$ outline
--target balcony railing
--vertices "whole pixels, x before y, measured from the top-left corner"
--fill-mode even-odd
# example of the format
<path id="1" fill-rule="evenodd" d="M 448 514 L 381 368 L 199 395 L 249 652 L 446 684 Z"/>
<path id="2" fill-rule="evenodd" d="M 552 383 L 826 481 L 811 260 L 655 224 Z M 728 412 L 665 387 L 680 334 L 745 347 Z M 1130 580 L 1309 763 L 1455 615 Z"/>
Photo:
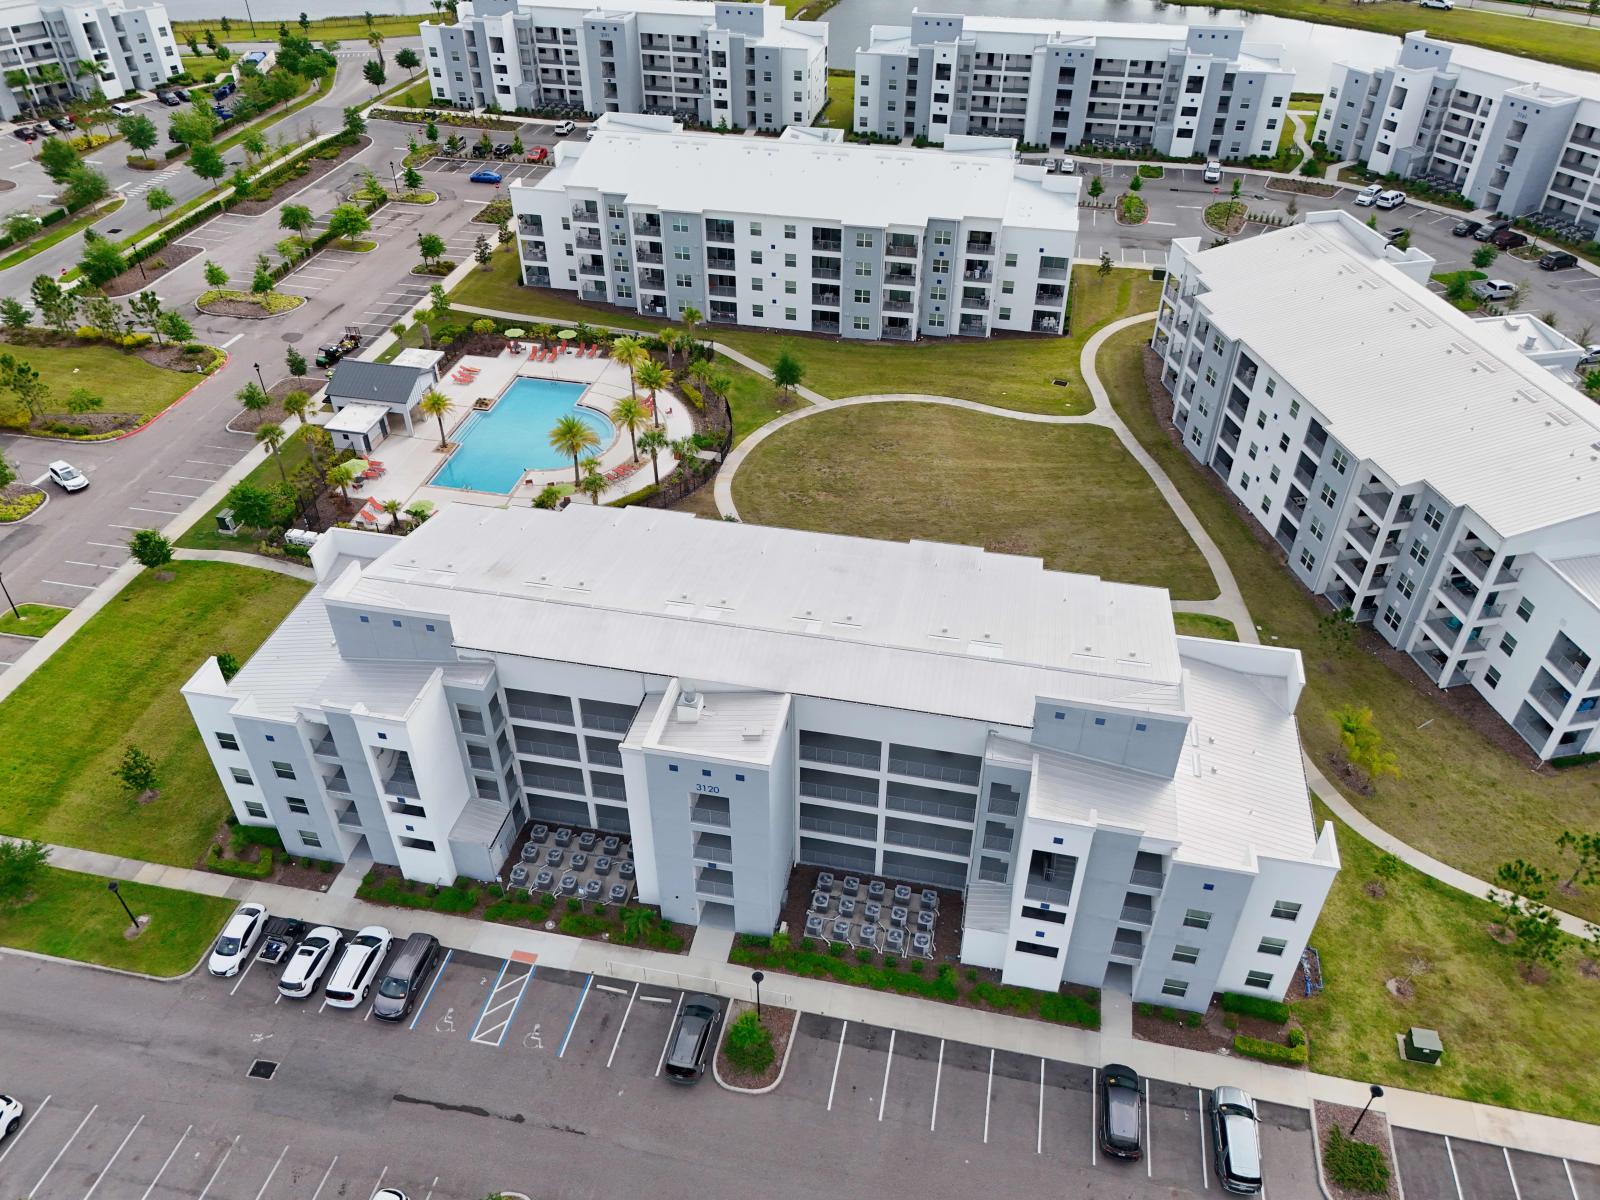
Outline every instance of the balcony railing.
<path id="1" fill-rule="evenodd" d="M 849 788 L 802 779 L 799 786 L 800 796 L 826 800 L 872 808 L 878 808 L 878 796 L 876 792 Z"/>
<path id="2" fill-rule="evenodd" d="M 910 797 L 891 792 L 885 797 L 885 807 L 892 811 L 924 816 L 929 816 L 971 824 L 975 821 L 975 808 L 919 797 Z"/>
<path id="3" fill-rule="evenodd" d="M 1133 885 L 1160 889 L 1164 884 L 1164 873 L 1157 871 L 1135 869 L 1131 872 L 1129 882 Z"/>
<path id="4" fill-rule="evenodd" d="M 1120 938 L 1114 938 L 1110 952 L 1112 956 L 1138 960 L 1142 959 L 1143 946 L 1142 941 Z"/>
<path id="5" fill-rule="evenodd" d="M 1579 686 L 1583 675 L 1590 664 L 1590 660 L 1561 655 L 1549 655 L 1545 660 L 1546 665 L 1562 678 L 1575 687 Z"/>
<path id="6" fill-rule="evenodd" d="M 1124 905 L 1121 910 L 1120 920 L 1127 923 L 1145 926 L 1151 926 L 1153 922 L 1153 910 L 1150 908 L 1131 905 Z"/>
<path id="7" fill-rule="evenodd" d="M 876 825 L 856 822 L 837 821 L 802 813 L 799 818 L 799 828 L 804 831 L 815 832 L 867 841 L 875 841 L 877 836 Z"/>
<path id="8" fill-rule="evenodd" d="M 965 245 L 965 254 L 972 255 L 992 256 L 996 253 L 993 242 L 969 241 Z"/>
<path id="9" fill-rule="evenodd" d="M 726 828 L 731 826 L 731 817 L 728 812 L 696 806 L 691 808 L 690 815 L 691 822 L 706 825 Z"/>
<path id="10" fill-rule="evenodd" d="M 1072 889 L 1070 884 L 1065 885 L 1040 879 L 1031 875 L 1026 881 L 1025 892 L 1025 899 L 1031 901 L 1068 905 L 1072 898 Z"/>
<path id="11" fill-rule="evenodd" d="M 653 252 L 641 248 L 636 251 L 636 258 L 640 263 L 662 264 L 664 255 L 660 252 Z"/>
<path id="12" fill-rule="evenodd" d="M 916 258 L 918 254 L 918 248 L 915 242 L 900 242 L 890 241 L 885 250 L 886 255 L 893 257 L 908 258 Z"/>
<path id="13" fill-rule="evenodd" d="M 696 860 L 729 864 L 733 863 L 731 848 L 697 843 L 694 848 L 693 856 Z"/>
<path id="14" fill-rule="evenodd" d="M 337 820 L 341 828 L 358 832 L 364 830 L 356 804 L 352 803 L 338 813 Z"/>
<path id="15" fill-rule="evenodd" d="M 696 890 L 702 894 L 730 897 L 734 895 L 733 883 L 708 878 L 702 875 L 696 879 Z"/>
<path id="16" fill-rule="evenodd" d="M 931 779 L 968 786 L 977 786 L 979 775 L 977 770 L 934 763 L 928 763 L 891 755 L 889 762 L 890 772 L 908 776 Z"/>
<path id="17" fill-rule="evenodd" d="M 320 758 L 331 759 L 337 759 L 339 754 L 333 738 L 331 734 L 323 737 L 313 748 L 313 755 Z"/>
<path id="18" fill-rule="evenodd" d="M 391 777 L 383 783 L 382 791 L 387 795 L 395 795 L 415 799 L 420 798 L 420 792 L 414 777 L 397 775 Z"/>
<path id="19" fill-rule="evenodd" d="M 572 217 L 575 221 L 598 224 L 599 219 L 598 210 L 581 204 L 572 205 Z"/>

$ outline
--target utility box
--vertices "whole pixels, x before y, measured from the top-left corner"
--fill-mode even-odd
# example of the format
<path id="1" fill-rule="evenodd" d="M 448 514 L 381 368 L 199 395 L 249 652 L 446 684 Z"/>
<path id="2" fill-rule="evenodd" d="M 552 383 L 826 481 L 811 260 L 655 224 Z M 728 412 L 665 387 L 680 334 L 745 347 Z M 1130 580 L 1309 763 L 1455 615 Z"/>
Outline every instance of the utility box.
<path id="1" fill-rule="evenodd" d="M 1404 1053 L 1407 1060 L 1432 1065 L 1437 1065 L 1443 1051 L 1442 1041 L 1436 1031 L 1419 1027 L 1411 1027 L 1404 1038 Z"/>
<path id="2" fill-rule="evenodd" d="M 238 531 L 239 526 L 232 509 L 225 508 L 219 511 L 216 516 L 216 520 L 218 531 L 225 534 L 233 534 Z"/>

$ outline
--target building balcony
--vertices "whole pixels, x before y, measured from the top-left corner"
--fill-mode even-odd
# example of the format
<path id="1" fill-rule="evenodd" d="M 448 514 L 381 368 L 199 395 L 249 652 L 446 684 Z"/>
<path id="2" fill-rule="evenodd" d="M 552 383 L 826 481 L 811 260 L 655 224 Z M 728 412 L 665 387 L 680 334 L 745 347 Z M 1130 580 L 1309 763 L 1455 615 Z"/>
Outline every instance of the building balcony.
<path id="1" fill-rule="evenodd" d="M 535 246 L 524 243 L 522 254 L 523 260 L 528 262 L 547 263 L 547 252 L 542 245 Z"/>
<path id="2" fill-rule="evenodd" d="M 882 308 L 884 312 L 907 313 L 914 311 L 914 304 L 910 301 L 886 299 L 882 302 Z"/>
<path id="3" fill-rule="evenodd" d="M 1462 685 L 1470 681 L 1474 673 L 1466 664 L 1458 662 L 1447 675 L 1445 671 L 1445 661 L 1442 656 L 1437 656 L 1421 648 L 1410 651 L 1410 657 L 1428 677 L 1442 688 L 1448 688 Z"/>
<path id="4" fill-rule="evenodd" d="M 963 317 L 958 327 L 958 332 L 960 336 L 981 337 L 986 337 L 988 332 L 986 322 L 980 318 Z"/>
<path id="5" fill-rule="evenodd" d="M 956 763 L 898 755 L 891 750 L 888 770 L 892 774 L 975 788 L 979 781 L 979 770 L 975 767 L 969 767 Z"/>
<path id="6" fill-rule="evenodd" d="M 1038 876 L 1030 875 L 1025 884 L 1024 898 L 1028 901 L 1068 906 L 1072 900 L 1072 883 L 1070 879 L 1063 881 L 1048 881 Z"/>
<path id="7" fill-rule="evenodd" d="M 914 267 L 908 264 L 902 263 L 898 264 L 889 264 L 884 275 L 885 283 L 890 286 L 914 286 L 916 279 L 916 272 Z"/>
<path id="8" fill-rule="evenodd" d="M 636 258 L 638 262 L 649 264 L 659 264 L 663 263 L 663 254 L 658 251 L 651 251 L 641 248 L 636 251 Z"/>
<path id="9" fill-rule="evenodd" d="M 831 334 L 837 335 L 840 331 L 840 322 L 837 315 L 823 314 L 813 314 L 811 329 L 812 333 Z"/>
<path id="10" fill-rule="evenodd" d="M 996 252 L 995 246 L 992 241 L 970 240 L 965 244 L 964 250 L 967 255 L 978 255 L 992 257 Z"/>
<path id="11" fill-rule="evenodd" d="M 811 247 L 814 252 L 833 254 L 842 254 L 842 236 L 838 235 L 828 236 L 822 231 L 814 230 Z"/>
<path id="12" fill-rule="evenodd" d="M 916 259 L 919 254 L 919 248 L 915 239 L 901 240 L 891 237 L 885 249 L 885 254 L 890 257 Z"/>
<path id="13" fill-rule="evenodd" d="M 1453 558 L 1467 574 L 1481 585 L 1486 583 L 1486 579 L 1493 564 L 1493 557 L 1486 558 L 1470 545 L 1457 545 L 1452 552 Z M 1507 567 L 1502 564 L 1490 586 L 1495 587 L 1509 586 L 1520 578 L 1520 569 Z"/>
<path id="14" fill-rule="evenodd" d="M 731 872 L 716 869 L 706 868 L 698 871 L 696 875 L 696 890 L 698 894 L 732 898 L 734 894 L 733 876 Z"/>
<path id="15" fill-rule="evenodd" d="M 811 301 L 814 306 L 824 306 L 834 308 L 840 307 L 840 289 L 813 288 L 812 292 Z"/>
<path id="16" fill-rule="evenodd" d="M 312 748 L 313 756 L 327 760 L 337 760 L 339 756 L 338 751 L 331 734 L 326 734 Z"/>
<path id="17" fill-rule="evenodd" d="M 872 755 L 842 748 L 802 741 L 799 746 L 799 758 L 806 761 L 818 762 L 876 772 L 881 770 L 881 755 Z"/>
<path id="18" fill-rule="evenodd" d="M 963 280 L 969 282 L 990 284 L 994 278 L 994 272 L 991 264 L 984 262 L 974 262 L 967 265 L 962 273 Z"/>
<path id="19" fill-rule="evenodd" d="M 976 806 L 971 804 L 966 805 L 934 799 L 924 796 L 907 794 L 892 788 L 886 794 L 884 805 L 888 811 L 957 822 L 967 825 L 975 824 Z"/>
<path id="20" fill-rule="evenodd" d="M 737 288 L 733 286 L 721 285 L 712 285 L 707 288 L 708 294 L 714 297 L 733 299 L 737 297 Z"/>
<path id="21" fill-rule="evenodd" d="M 1581 686 L 1582 678 L 1591 663 L 1587 657 L 1578 657 L 1558 654 L 1553 652 L 1544 659 L 1545 666 L 1573 687 Z"/>
<path id="22" fill-rule="evenodd" d="M 722 828 L 727 828 L 731 826 L 731 816 L 728 811 L 715 809 L 699 805 L 691 806 L 690 815 L 691 823 Z"/>
<path id="23" fill-rule="evenodd" d="M 597 229 L 593 230 L 581 230 L 576 233 L 574 240 L 576 246 L 581 249 L 598 250 L 602 247 L 602 240 Z"/>
<path id="24" fill-rule="evenodd" d="M 655 216 L 634 217 L 633 228 L 635 233 L 643 237 L 657 238 L 661 237 L 662 227 L 660 218 Z"/>
<path id="25" fill-rule="evenodd" d="M 420 799 L 420 791 L 414 777 L 406 774 L 397 773 L 384 781 L 381 790 L 386 795 L 399 796 L 412 799 Z"/>
<path id="26" fill-rule="evenodd" d="M 599 215 L 596 207 L 582 204 L 574 204 L 571 210 L 572 219 L 577 222 L 598 224 Z"/>
<path id="27" fill-rule="evenodd" d="M 826 834 L 831 837 L 840 837 L 867 843 L 877 843 L 877 822 L 866 823 L 827 818 L 811 812 L 802 811 L 798 819 L 800 831 Z"/>
<path id="28" fill-rule="evenodd" d="M 841 269 L 837 266 L 819 265 L 814 261 L 811 270 L 811 276 L 818 279 L 837 280 L 841 278 Z"/>
<path id="29" fill-rule="evenodd" d="M 1369 487 L 1358 492 L 1358 501 L 1367 508 L 1370 513 L 1381 522 L 1386 517 L 1389 506 L 1393 498 L 1393 491 L 1380 487 Z"/>
<path id="30" fill-rule="evenodd" d="M 362 832 L 364 828 L 356 806 L 353 802 L 338 812 L 337 821 L 340 827 L 346 830 L 356 832 Z"/>
<path id="31" fill-rule="evenodd" d="M 1119 929 L 1112 943 L 1110 950 L 1110 957 L 1136 962 L 1142 960 L 1143 946 L 1142 936 L 1137 935 L 1129 935 Z"/>
<path id="32" fill-rule="evenodd" d="M 538 215 L 528 214 L 520 214 L 519 219 L 519 226 L 522 233 L 538 236 L 542 236 L 543 232 L 542 218 Z"/>
<path id="33" fill-rule="evenodd" d="M 1119 920 L 1124 923 L 1150 927 L 1153 923 L 1153 908 L 1148 906 L 1140 906 L 1124 904 L 1121 910 Z"/>
<path id="34" fill-rule="evenodd" d="M 1553 725 L 1560 723 L 1566 708 L 1572 697 L 1572 693 L 1564 688 L 1549 685 L 1541 686 L 1536 683 L 1529 693 L 1529 699 L 1546 715 Z"/>
<path id="35" fill-rule="evenodd" d="M 693 848 L 693 858 L 699 862 L 710 862 L 730 865 L 734 862 L 731 847 L 709 841 L 704 837 L 696 839 Z"/>

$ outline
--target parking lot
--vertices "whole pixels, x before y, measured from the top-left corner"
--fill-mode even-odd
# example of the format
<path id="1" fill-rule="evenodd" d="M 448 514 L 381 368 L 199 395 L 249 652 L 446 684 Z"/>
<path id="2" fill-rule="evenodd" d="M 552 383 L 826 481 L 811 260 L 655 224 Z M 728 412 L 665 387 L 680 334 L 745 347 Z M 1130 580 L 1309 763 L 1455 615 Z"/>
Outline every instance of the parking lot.
<path id="1" fill-rule="evenodd" d="M 538 164 L 509 159 L 454 157 L 435 155 L 424 162 L 419 170 L 444 175 L 460 175 L 462 183 L 475 171 L 486 168 L 494 171 L 502 176 L 503 185 L 509 185 L 513 180 L 535 178 L 549 169 L 550 163 Z"/>
<path id="2" fill-rule="evenodd" d="M 1594 1200 L 1600 1196 L 1600 1166 L 1410 1130 L 1397 1127 L 1394 1134 L 1400 1176 L 1408 1200 Z"/>

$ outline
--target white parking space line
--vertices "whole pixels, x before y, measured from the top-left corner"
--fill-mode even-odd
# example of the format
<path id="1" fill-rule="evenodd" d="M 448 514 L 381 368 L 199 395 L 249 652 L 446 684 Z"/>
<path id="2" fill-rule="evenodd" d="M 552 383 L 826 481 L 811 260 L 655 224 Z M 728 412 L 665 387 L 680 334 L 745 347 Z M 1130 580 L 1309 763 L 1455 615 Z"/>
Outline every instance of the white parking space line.
<path id="1" fill-rule="evenodd" d="M 241 986 L 256 960 L 253 953 L 244 970 L 240 972 L 239 976 L 230 992 L 230 996 L 236 994 L 240 986 Z"/>
<path id="2" fill-rule="evenodd" d="M 989 1137 L 992 1102 L 992 1093 L 993 1067 L 996 1053 L 995 1049 L 991 1047 L 986 1091 L 983 1142 L 987 1144 Z"/>
<path id="3" fill-rule="evenodd" d="M 591 973 L 585 980 L 584 987 L 563 1038 L 557 1057 L 563 1058 L 585 1003 L 594 979 Z"/>
<path id="4" fill-rule="evenodd" d="M 526 969 L 522 975 L 505 979 L 512 960 L 507 960 L 500 977 L 486 1001 L 485 1007 L 469 1040 L 477 1044 L 498 1048 L 504 1042 L 509 1026 L 513 1020 L 535 971 L 534 963 L 518 962 Z M 508 993 L 504 998 L 499 998 L 502 990 Z"/>
<path id="5" fill-rule="evenodd" d="M 1446 1134 L 1444 1141 L 1456 1193 L 1458 1200 L 1464 1200 L 1459 1177 L 1454 1158 L 1450 1138 Z"/>
<path id="6" fill-rule="evenodd" d="M 338 1160 L 338 1155 L 335 1155 L 325 1171 L 316 1189 L 312 1195 L 311 1200 L 317 1200 L 331 1173 Z"/>
<path id="7" fill-rule="evenodd" d="M 1153 1139 L 1151 1121 L 1151 1107 L 1149 1101 L 1149 1079 L 1144 1080 L 1145 1088 L 1145 1109 L 1146 1123 L 1145 1146 L 1145 1158 L 1147 1166 L 1147 1178 L 1153 1178 Z"/>
<path id="8" fill-rule="evenodd" d="M 194 499 L 198 496 L 194 494 L 178 493 L 174 493 L 160 490 L 150 489 L 150 494 L 166 496 L 176 498 Z"/>
<path id="9" fill-rule="evenodd" d="M 175 1144 L 155 1177 L 142 1195 L 140 1200 L 147 1200 L 152 1193 L 194 1126 L 190 1124 Z"/>
<path id="10" fill-rule="evenodd" d="M 611 1069 L 613 1061 L 625 1029 L 634 1004 L 638 996 L 639 983 L 635 983 L 622 1019 L 619 1025 L 615 1039 L 606 1063 L 606 1069 Z"/>
<path id="11" fill-rule="evenodd" d="M 96 1177 L 84 1196 L 83 1200 L 90 1200 L 103 1179 L 140 1126 L 144 1118 L 144 1114 L 141 1114 L 111 1157 Z"/>
<path id="12" fill-rule="evenodd" d="M 114 528 L 133 531 L 139 531 L 145 528 L 144 526 L 136 526 L 124 525 L 112 523 L 108 523 L 110 528 Z"/>
<path id="13" fill-rule="evenodd" d="M 93 541 L 87 541 L 86 544 L 102 548 L 108 548 L 126 551 L 127 549 L 126 544 L 118 544 L 104 543 Z"/>
<path id="14" fill-rule="evenodd" d="M 78 1135 L 99 1108 L 97 1103 L 89 1111 L 80 1122 L 72 1134 L 62 1146 L 39 1179 L 26 1194 L 28 1200 L 32 1198 L 45 1181 L 75 1140 Z"/>
<path id="15" fill-rule="evenodd" d="M 676 1028 L 677 1018 L 682 1005 L 683 996 L 681 992 L 674 1008 L 673 1020 L 668 1023 L 668 1032 L 663 1044 L 657 1067 L 654 1075 L 659 1078 L 663 1067 L 666 1054 L 672 1038 L 672 1031 Z"/>
<path id="16" fill-rule="evenodd" d="M 154 513 L 171 517 L 179 514 L 168 510 L 162 510 L 139 506 L 129 506 L 130 511 Z"/>
<path id="17" fill-rule="evenodd" d="M 205 477 L 198 477 L 184 474 L 170 473 L 167 477 L 173 479 L 181 479 L 200 482 L 213 483 L 218 481 Z"/>
<path id="18" fill-rule="evenodd" d="M 942 1064 L 944 1045 L 942 1038 L 939 1047 L 933 1096 L 932 1111 L 930 1118 L 930 1132 L 934 1132 L 936 1125 L 937 1109 L 939 1093 L 942 1076 Z"/>
<path id="19" fill-rule="evenodd" d="M 842 1022 L 838 1046 L 836 1053 L 836 1059 L 831 1079 L 826 1111 L 831 1111 L 834 1098 L 844 1042 L 849 1022 Z"/>
<path id="20" fill-rule="evenodd" d="M 67 564 L 111 571 L 119 570 L 118 566 L 113 565 L 109 566 L 95 563 L 77 560 L 61 560 Z"/>
<path id="21" fill-rule="evenodd" d="M 375 1195 L 382 1186 L 387 1173 L 387 1165 L 381 1171 L 377 1181 L 369 1193 L 369 1195 Z"/>
<path id="22" fill-rule="evenodd" d="M 1098 1069 L 1091 1067 L 1091 1122 L 1090 1133 L 1091 1155 L 1091 1166 L 1097 1165 L 1097 1134 L 1096 1129 L 1098 1098 Z"/>
<path id="23" fill-rule="evenodd" d="M 878 1117 L 879 1121 L 883 1120 L 886 1103 L 887 1091 L 893 1057 L 896 1034 L 895 1030 L 891 1029 L 891 1035 L 885 1063 L 884 1074 L 880 1092 L 880 1105 Z"/>
<path id="24" fill-rule="evenodd" d="M 220 1175 L 233 1150 L 237 1145 L 241 1135 L 236 1135 L 232 1142 L 224 1153 L 216 1168 L 199 1195 L 198 1200 L 205 1200 L 212 1186 Z"/>
<path id="25" fill-rule="evenodd" d="M 1515 1200 L 1521 1200 L 1521 1194 L 1511 1162 L 1508 1148 L 1502 1146 L 1502 1149 Z"/>
<path id="26" fill-rule="evenodd" d="M 1042 1143 L 1045 1085 L 1045 1061 L 1041 1056 L 1040 1063 L 1040 1073 L 1039 1096 L 1036 1148 L 1036 1153 L 1042 1155 Z"/>
<path id="27" fill-rule="evenodd" d="M 87 585 L 63 581 L 59 581 L 47 578 L 41 578 L 41 582 L 84 590 L 95 590 L 96 585 Z"/>
<path id="28" fill-rule="evenodd" d="M 1562 1162 L 1571 1193 L 1572 1192 L 1573 1200 L 1580 1200 L 1579 1194 L 1574 1181 L 1569 1162 L 1563 1157 Z"/>
<path id="29" fill-rule="evenodd" d="M 0 1164 L 8 1156 L 38 1117 L 50 1102 L 51 1095 L 47 1095 L 33 1111 L 29 1116 L 22 1128 L 0 1154 Z"/>
<path id="30" fill-rule="evenodd" d="M 268 1175 L 256 1195 L 255 1200 L 262 1200 L 278 1168 L 281 1164 L 289 1148 L 287 1143 L 274 1163 Z"/>
<path id="31" fill-rule="evenodd" d="M 1197 1087 L 1197 1107 L 1199 1114 L 1200 1158 L 1202 1169 L 1203 1188 L 1209 1191 L 1209 1181 L 1207 1159 L 1206 1123 L 1204 1097 L 1203 1092 Z"/>

